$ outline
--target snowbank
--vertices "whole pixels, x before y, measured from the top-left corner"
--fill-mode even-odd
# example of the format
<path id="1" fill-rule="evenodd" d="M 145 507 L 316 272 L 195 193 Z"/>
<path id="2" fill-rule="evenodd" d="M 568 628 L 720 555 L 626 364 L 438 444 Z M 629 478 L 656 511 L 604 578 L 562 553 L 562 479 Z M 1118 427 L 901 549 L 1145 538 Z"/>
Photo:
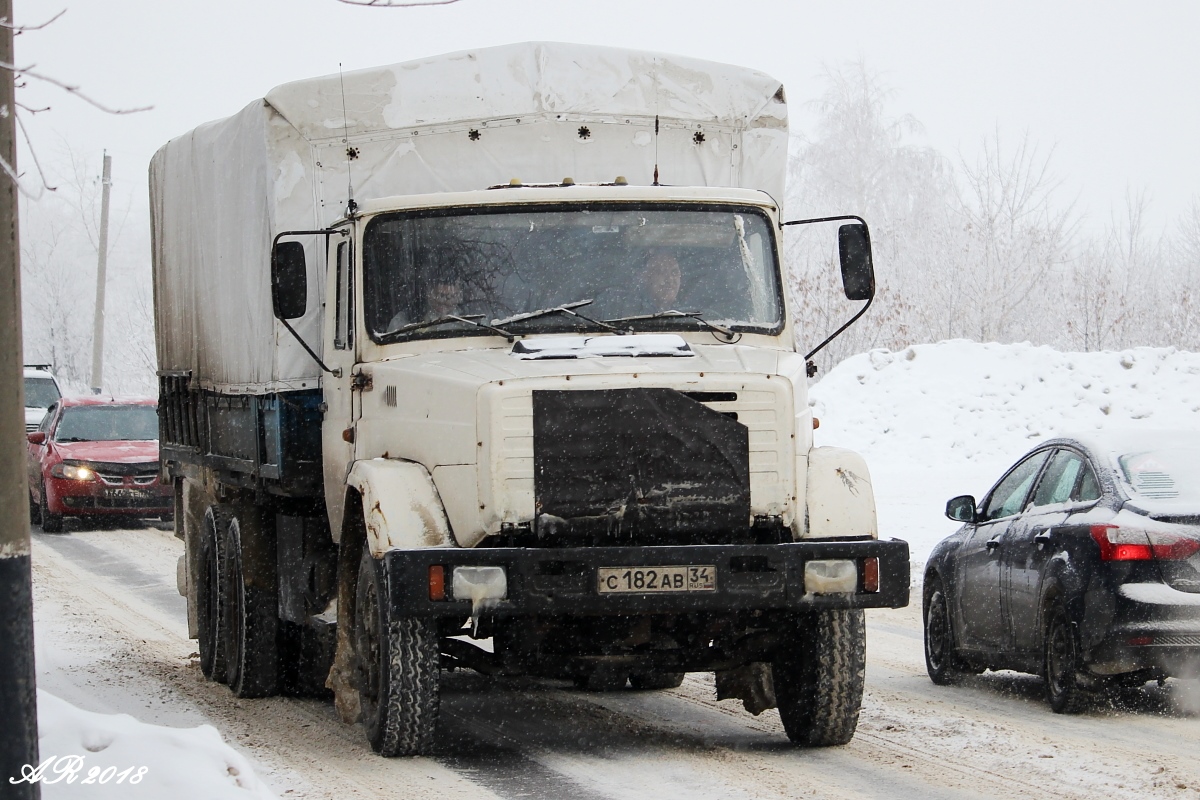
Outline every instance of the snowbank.
<path id="1" fill-rule="evenodd" d="M 816 444 L 850 447 L 864 454 L 871 469 L 879 510 L 881 536 L 909 540 L 914 561 L 923 562 L 935 543 L 958 527 L 943 516 L 946 499 L 959 494 L 984 495 L 1005 468 L 1038 442 L 1055 435 L 1109 429 L 1200 429 L 1200 354 L 1159 348 L 1138 348 L 1121 352 L 1067 353 L 1027 344 L 999 345 L 957 340 L 911 347 L 899 352 L 876 350 L 846 359 L 810 389 L 810 401 L 822 425 L 816 433 Z"/>
<path id="2" fill-rule="evenodd" d="M 224 743 L 216 728 L 206 725 L 190 729 L 170 728 L 143 723 L 126 714 L 110 715 L 86 712 L 44 691 L 38 691 L 39 746 L 42 764 L 54 757 L 41 785 L 43 799 L 82 798 L 89 800 L 131 800 L 137 798 L 183 800 L 268 800 L 276 796 L 256 775 L 246 759 Z M 82 763 L 72 783 L 60 771 L 71 769 L 70 756 L 82 756 Z M 83 783 L 94 770 L 93 783 Z"/>

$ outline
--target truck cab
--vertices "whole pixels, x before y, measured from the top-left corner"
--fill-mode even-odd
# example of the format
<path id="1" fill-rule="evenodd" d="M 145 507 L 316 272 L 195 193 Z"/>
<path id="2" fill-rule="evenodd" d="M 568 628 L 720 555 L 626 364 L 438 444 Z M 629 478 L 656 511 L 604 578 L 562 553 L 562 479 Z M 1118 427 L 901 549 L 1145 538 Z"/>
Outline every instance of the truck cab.
<path id="1" fill-rule="evenodd" d="M 356 675 L 332 674 L 344 697 L 358 687 L 358 712 L 376 749 L 385 753 L 419 751 L 428 732 L 390 741 L 389 699 L 414 687 L 361 667 L 364 646 L 376 660 L 415 641 L 390 641 L 396 620 L 412 621 L 442 665 L 573 680 L 590 688 L 675 686 L 687 671 L 717 670 L 720 690 L 757 712 L 784 702 L 794 739 L 813 744 L 837 743 L 852 733 L 858 700 L 839 695 L 838 723 L 814 731 L 811 694 L 861 672 L 861 607 L 904 605 L 908 593 L 907 546 L 879 540 L 868 470 L 856 453 L 814 446 L 805 357 L 799 355 L 781 269 L 779 208 L 768 194 L 748 190 L 628 186 L 619 179 L 608 185 L 498 186 L 484 191 L 373 200 L 326 231 L 323 457 L 324 504 L 343 565 L 359 563 L 358 576 L 342 575 L 338 609 L 340 662 Z M 790 648 L 820 649 L 821 641 L 797 641 L 798 620 L 831 628 L 811 635 L 859 660 L 851 675 L 825 675 L 811 658 L 798 667 L 783 656 Z M 303 250 L 279 244 L 274 282 L 281 314 L 304 314 Z M 856 220 L 841 229 L 846 285 L 871 285 L 867 229 Z M 815 669 L 802 700 L 777 686 L 773 674 Z M 494 640 L 490 652 L 457 639 L 467 618 L 472 638 Z"/>

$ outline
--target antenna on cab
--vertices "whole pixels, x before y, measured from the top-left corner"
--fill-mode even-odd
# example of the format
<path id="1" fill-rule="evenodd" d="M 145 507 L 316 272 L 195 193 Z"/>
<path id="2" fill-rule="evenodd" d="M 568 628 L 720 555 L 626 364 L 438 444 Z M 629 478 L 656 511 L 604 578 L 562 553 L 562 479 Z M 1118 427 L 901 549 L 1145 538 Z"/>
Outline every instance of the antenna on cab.
<path id="1" fill-rule="evenodd" d="M 353 196 L 353 188 L 351 168 L 351 162 L 358 157 L 358 149 L 351 146 L 348 141 L 348 124 L 342 67 L 343 63 L 339 62 L 339 82 L 343 111 L 343 122 L 344 134 L 343 143 L 346 147 L 348 191 L 347 218 L 353 218 L 357 210 L 358 206 Z"/>

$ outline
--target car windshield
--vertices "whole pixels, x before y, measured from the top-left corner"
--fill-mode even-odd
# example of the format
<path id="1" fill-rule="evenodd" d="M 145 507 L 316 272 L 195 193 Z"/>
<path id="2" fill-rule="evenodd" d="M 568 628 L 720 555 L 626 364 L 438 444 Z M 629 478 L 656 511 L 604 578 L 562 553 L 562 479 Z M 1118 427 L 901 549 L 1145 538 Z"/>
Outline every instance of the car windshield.
<path id="1" fill-rule="evenodd" d="M 158 439 L 158 421 L 156 407 L 148 405 L 96 405 L 65 408 L 57 427 L 55 438 L 58 442 L 89 441 L 152 440 Z"/>
<path id="2" fill-rule="evenodd" d="M 1134 494 L 1149 499 L 1168 499 L 1200 502 L 1200 451 L 1193 448 L 1172 448 L 1168 447 L 1124 454 L 1118 458 L 1123 481 Z"/>
<path id="3" fill-rule="evenodd" d="M 775 333 L 782 328 L 782 303 L 772 228 L 765 214 L 753 208 L 694 206 L 639 206 L 626 203 L 578 207 L 514 207 L 497 211 L 449 210 L 382 215 L 371 222 L 364 236 L 364 287 L 366 323 L 373 339 L 380 342 L 444 336 L 495 335 L 491 331 L 453 319 L 422 327 L 416 324 L 460 315 L 488 322 L 591 299 L 577 310 L 594 321 L 642 317 L 620 325 L 631 330 L 704 330 L 703 324 L 692 317 L 672 314 L 646 319 L 662 311 L 697 312 L 703 319 L 734 329 Z M 505 324 L 505 329 L 520 333 L 596 329 L 595 325 L 569 313 L 548 313 Z"/>
<path id="4" fill-rule="evenodd" d="M 60 393 L 54 381 L 49 378 L 26 377 L 24 380 L 25 408 L 48 408 L 60 398 Z"/>

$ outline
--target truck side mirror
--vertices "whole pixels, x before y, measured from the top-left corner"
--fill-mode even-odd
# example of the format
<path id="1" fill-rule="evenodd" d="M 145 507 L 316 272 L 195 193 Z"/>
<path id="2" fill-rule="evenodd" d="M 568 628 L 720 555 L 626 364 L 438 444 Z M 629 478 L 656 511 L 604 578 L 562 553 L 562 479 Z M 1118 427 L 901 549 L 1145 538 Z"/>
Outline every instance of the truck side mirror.
<path id="1" fill-rule="evenodd" d="M 951 499 L 947 503 L 945 512 L 947 517 L 952 520 L 962 522 L 972 522 L 976 521 L 977 515 L 976 502 L 974 497 L 970 495 L 962 495 Z"/>
<path id="2" fill-rule="evenodd" d="M 291 241 L 277 243 L 272 252 L 271 286 L 274 316 L 282 320 L 295 319 L 303 316 L 306 310 L 307 300 L 307 277 L 304 246 L 300 242 Z"/>
<path id="3" fill-rule="evenodd" d="M 853 301 L 871 300 L 875 293 L 875 281 L 873 272 L 872 253 L 868 228 L 862 224 L 846 224 L 840 226 L 838 231 L 839 251 L 843 286 L 846 297 Z"/>
<path id="4" fill-rule="evenodd" d="M 27 433 L 27 439 L 29 443 L 36 445 L 43 445 L 46 440 L 46 433 L 39 431 Z"/>

